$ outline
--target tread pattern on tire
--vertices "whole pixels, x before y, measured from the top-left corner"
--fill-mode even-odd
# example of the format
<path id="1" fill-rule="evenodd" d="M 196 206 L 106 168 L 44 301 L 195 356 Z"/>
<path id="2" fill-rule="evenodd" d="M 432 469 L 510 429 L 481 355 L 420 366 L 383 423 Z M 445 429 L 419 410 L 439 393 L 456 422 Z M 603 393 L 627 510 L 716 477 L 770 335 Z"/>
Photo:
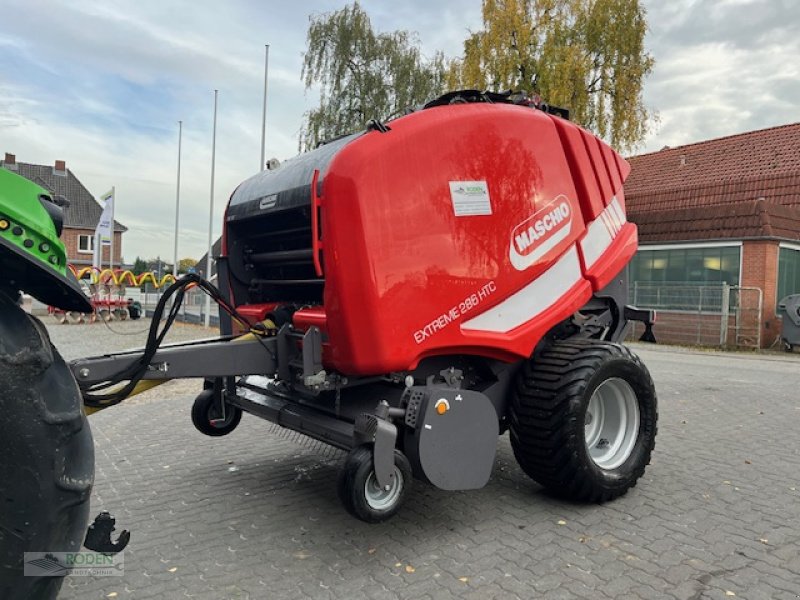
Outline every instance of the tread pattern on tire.
<path id="1" fill-rule="evenodd" d="M 4 293 L 0 292 L 0 412 L 4 417 L 0 422 L 0 504 L 4 507 L 0 514 L 0 599 L 55 598 L 64 578 L 58 577 L 24 577 L 23 553 L 31 551 L 75 552 L 80 548 L 84 539 L 89 513 L 89 501 L 94 480 L 94 448 L 90 429 L 83 410 L 79 389 L 67 365 L 51 343 L 46 330 L 39 320 L 26 314 Z"/>
<path id="2" fill-rule="evenodd" d="M 510 407 L 510 434 L 513 451 L 520 466 L 528 476 L 559 495 L 576 500 L 590 502 L 603 502 L 625 494 L 643 474 L 654 448 L 657 429 L 657 399 L 652 379 L 640 359 L 625 346 L 594 340 L 569 340 L 557 342 L 525 364 L 518 377 Z M 641 421 L 637 445 L 628 461 L 617 469 L 606 472 L 595 465 L 586 451 L 582 412 L 585 408 L 587 389 L 597 387 L 599 369 L 615 363 L 641 373 L 637 394 L 649 395 L 640 406 Z"/>

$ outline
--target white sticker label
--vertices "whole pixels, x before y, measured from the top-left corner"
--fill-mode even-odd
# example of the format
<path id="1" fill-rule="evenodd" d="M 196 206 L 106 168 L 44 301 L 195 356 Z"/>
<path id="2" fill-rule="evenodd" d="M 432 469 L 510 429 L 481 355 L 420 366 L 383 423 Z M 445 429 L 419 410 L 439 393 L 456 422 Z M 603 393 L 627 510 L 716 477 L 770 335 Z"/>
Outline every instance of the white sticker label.
<path id="1" fill-rule="evenodd" d="M 492 211 L 488 189 L 486 181 L 450 181 L 449 184 L 454 213 L 456 217 L 468 216 L 491 215 Z"/>

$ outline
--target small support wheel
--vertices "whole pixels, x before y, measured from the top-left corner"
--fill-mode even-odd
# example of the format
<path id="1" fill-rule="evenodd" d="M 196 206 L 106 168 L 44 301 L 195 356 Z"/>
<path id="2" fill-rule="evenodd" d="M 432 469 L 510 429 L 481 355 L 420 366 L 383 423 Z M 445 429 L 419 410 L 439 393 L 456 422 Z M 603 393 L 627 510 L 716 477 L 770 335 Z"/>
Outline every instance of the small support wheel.
<path id="1" fill-rule="evenodd" d="M 191 413 L 192 421 L 197 430 L 206 435 L 214 437 L 227 435 L 237 427 L 241 419 L 242 411 L 237 407 L 226 404 L 224 419 L 222 417 L 218 400 L 213 389 L 207 389 L 198 395 L 194 402 Z"/>
<path id="2" fill-rule="evenodd" d="M 394 449 L 394 470 L 392 482 L 387 488 L 379 487 L 374 470 L 372 446 L 362 445 L 351 450 L 340 473 L 338 481 L 338 495 L 347 511 L 357 518 L 368 523 L 378 523 L 389 519 L 397 513 L 411 485 L 412 473 L 409 461 L 399 449 Z"/>

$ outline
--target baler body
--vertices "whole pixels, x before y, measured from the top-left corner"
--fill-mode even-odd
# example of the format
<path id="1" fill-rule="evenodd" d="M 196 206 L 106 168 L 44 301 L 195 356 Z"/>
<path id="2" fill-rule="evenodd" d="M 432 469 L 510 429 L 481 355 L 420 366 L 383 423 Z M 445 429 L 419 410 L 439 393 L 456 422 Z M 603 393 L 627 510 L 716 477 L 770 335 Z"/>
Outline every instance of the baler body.
<path id="1" fill-rule="evenodd" d="M 521 106 L 477 103 L 434 107 L 391 121 L 387 132 L 375 130 L 342 138 L 289 161 L 274 171 L 264 171 L 243 183 L 232 196 L 226 214 L 223 254 L 233 299 L 240 311 L 258 321 L 278 305 L 293 304 L 292 325 L 302 331 L 315 324 L 324 333 L 323 365 L 345 375 L 367 375 L 413 370 L 422 359 L 438 355 L 472 355 L 512 362 L 529 357 L 537 343 L 552 327 L 568 318 L 620 273 L 637 249 L 636 226 L 626 221 L 622 184 L 630 169 L 625 161 L 598 138 L 557 117 Z"/>

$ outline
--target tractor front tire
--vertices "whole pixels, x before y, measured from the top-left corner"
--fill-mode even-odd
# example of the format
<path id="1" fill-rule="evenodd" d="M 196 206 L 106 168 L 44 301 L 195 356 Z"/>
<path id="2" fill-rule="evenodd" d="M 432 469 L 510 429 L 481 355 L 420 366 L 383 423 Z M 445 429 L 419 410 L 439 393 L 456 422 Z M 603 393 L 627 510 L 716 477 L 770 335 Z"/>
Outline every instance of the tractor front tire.
<path id="1" fill-rule="evenodd" d="M 193 404 L 191 414 L 192 421 L 196 429 L 206 435 L 214 437 L 224 436 L 232 432 L 238 425 L 242 416 L 242 412 L 240 408 L 227 404 L 225 408 L 225 419 L 220 419 L 219 403 L 212 388 L 206 389 L 198 395 Z"/>
<path id="2" fill-rule="evenodd" d="M 520 372 L 510 406 L 510 435 L 513 451 L 520 466 L 526 474 L 556 494 L 574 500 L 589 502 L 603 502 L 625 494 L 643 474 L 653 452 L 657 427 L 657 399 L 652 378 L 640 359 L 625 346 L 594 340 L 567 340 L 554 343 L 528 362 Z"/>
<path id="3" fill-rule="evenodd" d="M 55 599 L 64 577 L 24 576 L 24 552 L 75 552 L 79 550 L 86 532 L 90 496 L 94 478 L 94 450 L 91 432 L 83 410 L 80 392 L 71 372 L 50 341 L 45 328 L 39 320 L 27 314 L 7 294 L 0 292 L 0 507 L 0 599 Z"/>

